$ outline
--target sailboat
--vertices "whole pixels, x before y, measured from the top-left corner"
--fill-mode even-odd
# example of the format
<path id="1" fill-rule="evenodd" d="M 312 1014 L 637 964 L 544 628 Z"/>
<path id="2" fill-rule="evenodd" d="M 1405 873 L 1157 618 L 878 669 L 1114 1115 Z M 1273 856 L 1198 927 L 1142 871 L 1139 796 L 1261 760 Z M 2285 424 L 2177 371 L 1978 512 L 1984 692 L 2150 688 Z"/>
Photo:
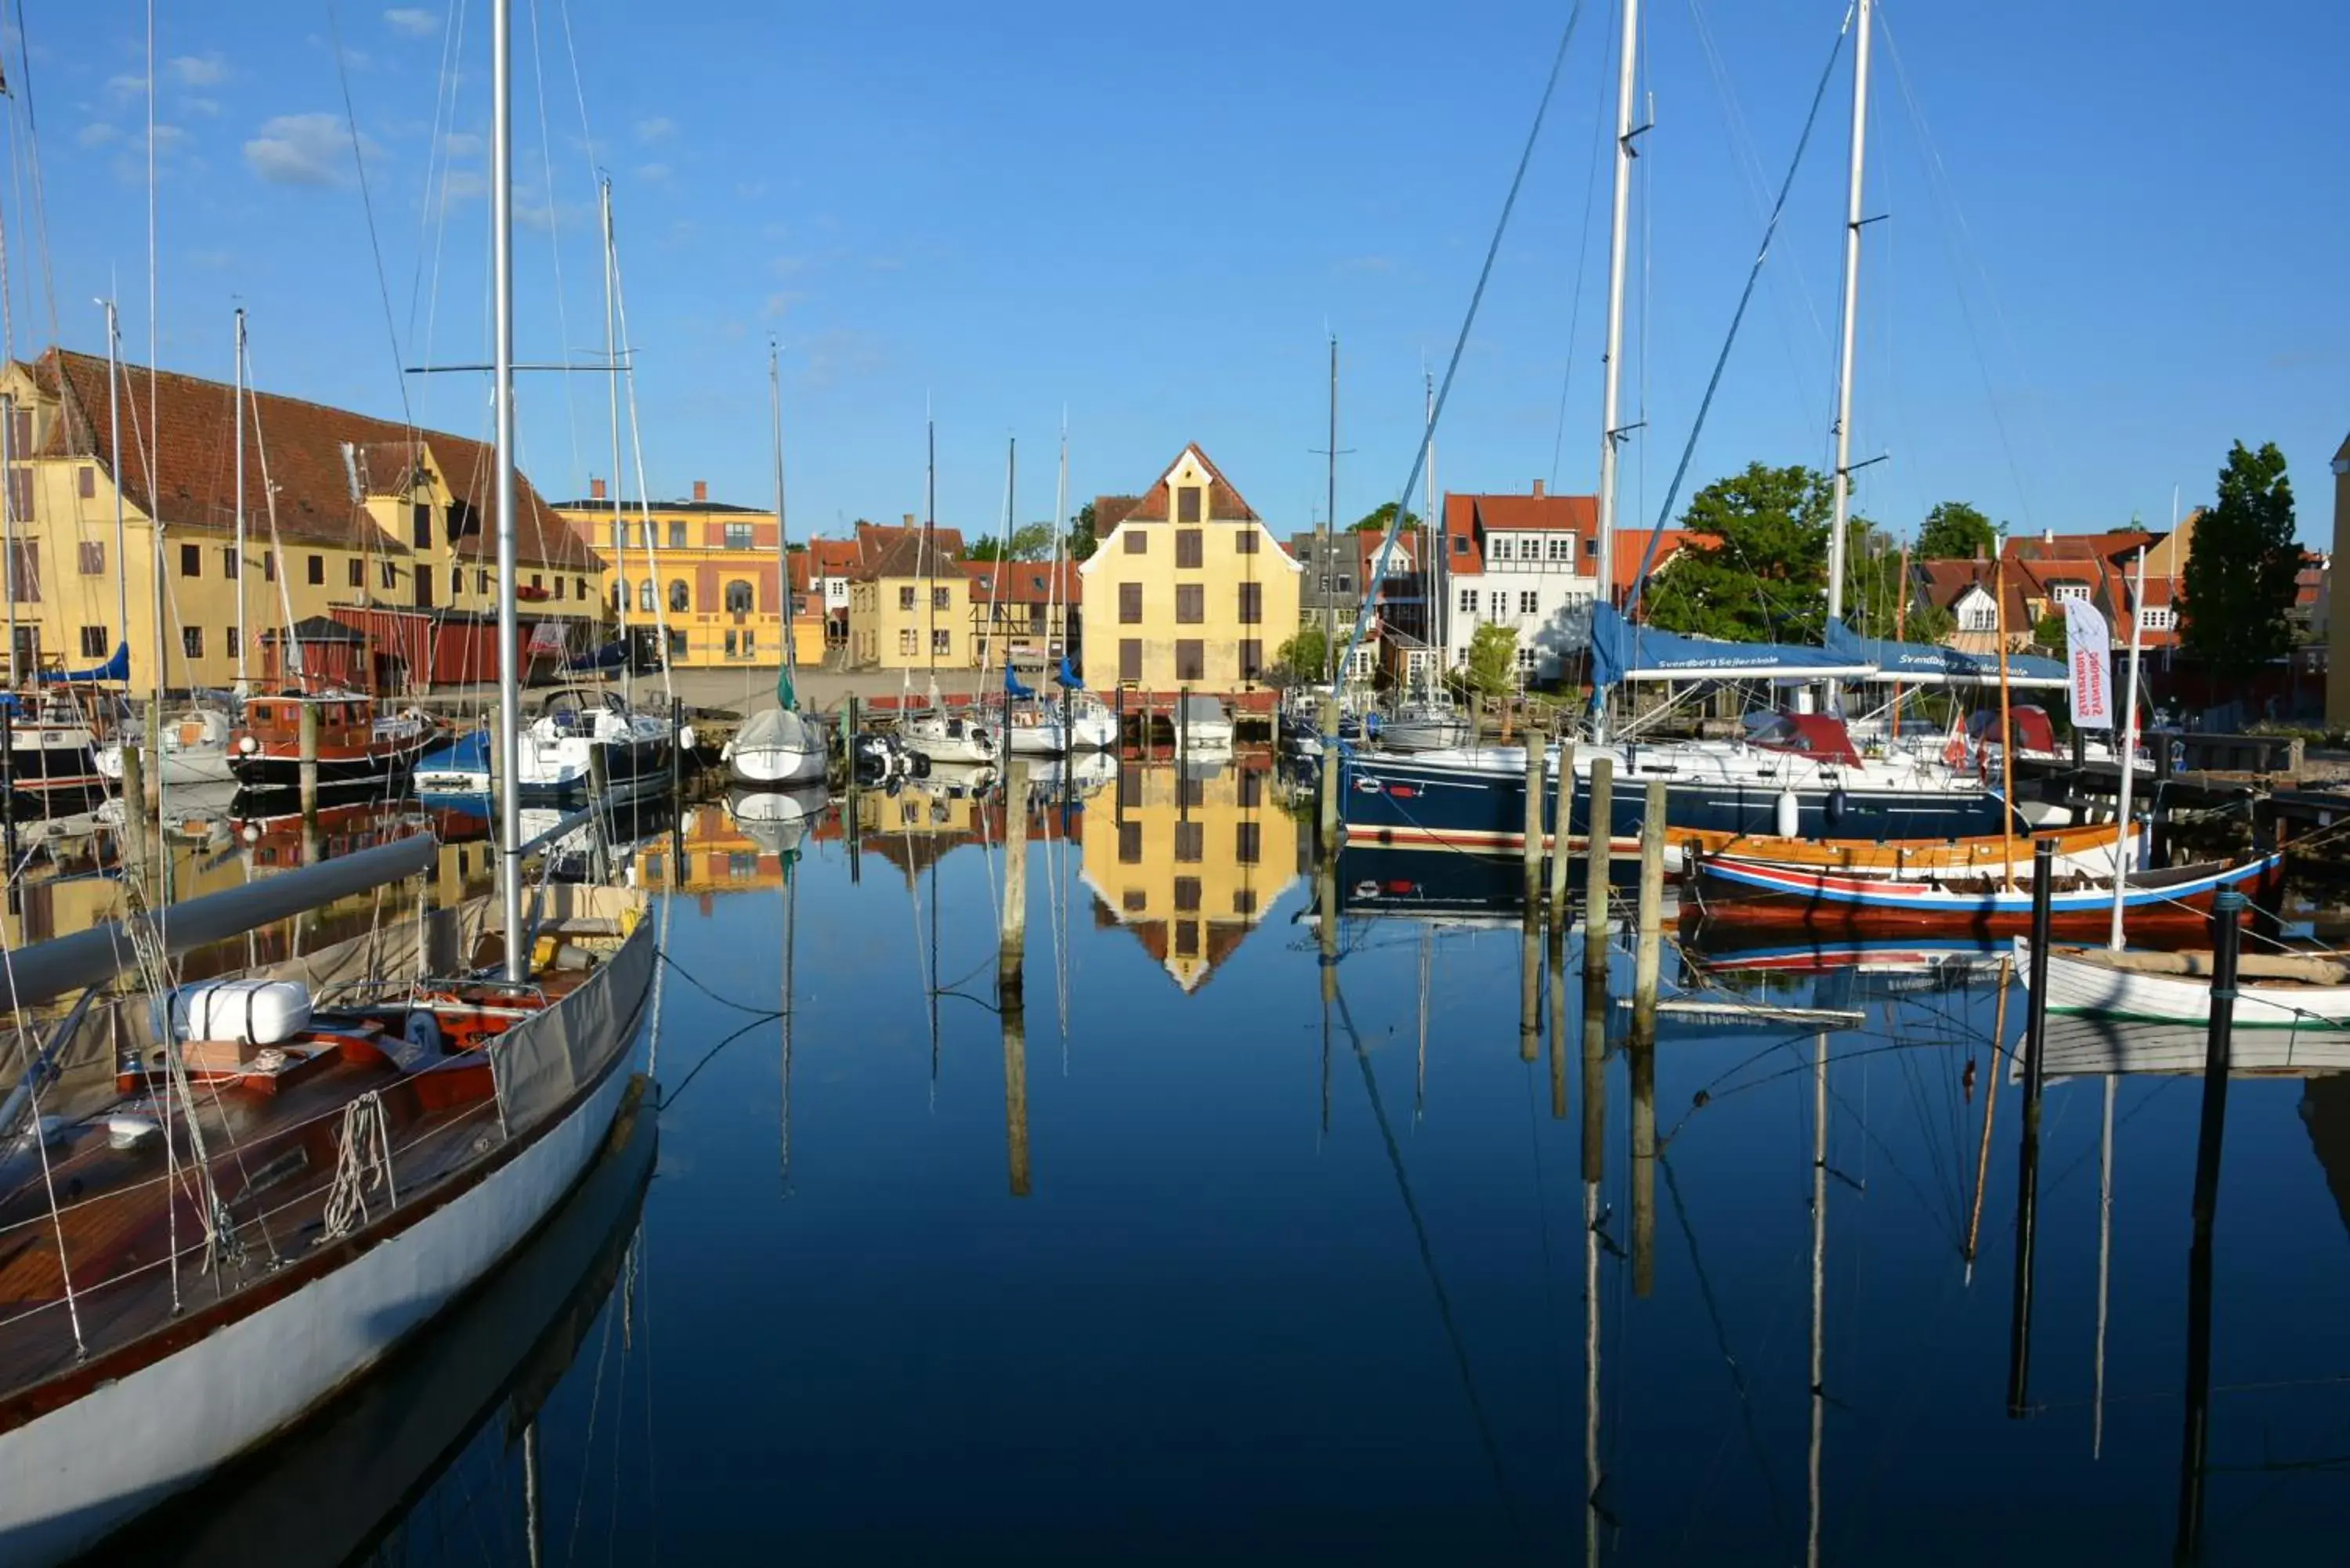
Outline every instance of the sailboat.
<path id="1" fill-rule="evenodd" d="M 1060 449 L 1053 554 L 1045 608 L 1045 657 L 1053 659 L 1055 635 L 1060 639 L 1055 678 L 1060 692 L 1058 701 L 1040 697 L 1019 680 L 1007 658 L 1005 672 L 1005 745 L 1014 753 L 1056 755 L 1115 748 L 1120 732 L 1116 713 L 1089 691 L 1073 668 L 1066 630 L 1075 618 L 1061 595 L 1075 592 L 1076 582 L 1065 561 L 1065 541 L 1058 521 L 1067 511 L 1067 439 L 1065 422 Z"/>
<path id="2" fill-rule="evenodd" d="M 752 715 L 725 749 L 724 759 L 733 778 L 746 784 L 785 785 L 823 780 L 828 758 L 825 733 L 798 712 L 795 690 L 795 634 L 792 568 L 785 512 L 779 369 L 776 348 L 771 344 L 769 367 L 777 532 L 778 592 L 782 608 L 783 654 L 775 707 Z"/>
<path id="3" fill-rule="evenodd" d="M 437 847 L 427 836 L 404 839 L 172 908 L 16 950 L 5 985 L 12 1012 L 78 997 L 61 1019 L 25 1042 L 27 1070 L 0 1110 L 11 1134 L 0 1167 L 0 1541 L 11 1563 L 47 1563 L 92 1549 L 107 1533 L 315 1411 L 472 1290 L 542 1225 L 603 1147 L 632 1081 L 623 1068 L 645 1011 L 656 960 L 654 927 L 636 889 L 553 885 L 525 903 L 519 799 L 509 790 L 499 798 L 502 937 L 483 938 L 480 905 L 442 911 L 393 936 L 391 923 L 237 981 L 170 986 L 172 961 L 203 946 L 430 871 Z M 501 778 L 513 779 L 517 760 L 510 0 L 494 0 L 493 202 Z M 157 993 L 101 998 L 135 953 L 131 973 Z"/>
<path id="4" fill-rule="evenodd" d="M 930 641 L 932 667 L 926 708 L 918 713 L 910 710 L 910 667 L 901 680 L 899 721 L 895 738 L 901 748 L 936 763 L 982 765 L 994 763 L 999 753 L 1001 738 L 993 728 L 975 716 L 947 712 L 942 707 L 935 673 L 938 640 L 934 625 Z M 915 576 L 928 598 L 933 621 L 941 591 L 935 586 L 940 568 L 935 547 L 935 440 L 933 425 L 928 441 L 925 519 L 916 549 Z"/>

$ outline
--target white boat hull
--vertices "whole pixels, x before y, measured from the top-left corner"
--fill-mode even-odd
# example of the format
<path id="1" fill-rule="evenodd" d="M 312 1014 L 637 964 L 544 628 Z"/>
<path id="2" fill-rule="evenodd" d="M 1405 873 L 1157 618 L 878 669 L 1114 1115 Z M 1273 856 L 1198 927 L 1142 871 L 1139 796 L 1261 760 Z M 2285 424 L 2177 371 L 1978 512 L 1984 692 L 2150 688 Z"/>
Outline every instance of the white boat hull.
<path id="1" fill-rule="evenodd" d="M 820 781 L 826 776 L 827 760 L 824 753 L 789 747 L 730 748 L 726 759 L 731 774 L 743 783 L 785 784 Z"/>
<path id="2" fill-rule="evenodd" d="M 2208 1025 L 2211 1013 L 2209 979 L 2126 971 L 2053 950 L 2047 956 L 2046 1003 L 2050 1014 L 2131 1022 Z M 2235 1029 L 2293 1029 L 2324 1032 L 2350 1030 L 2350 988 L 2239 979 L 2233 1022 Z M 2019 972 L 2032 973 L 2028 940 L 2017 940 Z"/>
<path id="3" fill-rule="evenodd" d="M 617 1058 L 584 1100 L 511 1159 L 430 1214 L 282 1297 L 157 1360 L 0 1436 L 0 1562 L 43 1564 L 86 1551 L 130 1520 L 288 1427 L 369 1368 L 474 1284 L 531 1233 L 575 1184 L 608 1134 L 629 1078 Z"/>
<path id="4" fill-rule="evenodd" d="M 234 784 L 227 748 L 224 746 L 170 749 L 163 753 L 162 776 L 165 784 Z M 119 783 L 122 773 L 121 751 L 119 745 L 109 744 L 97 748 L 94 756 L 97 771 L 109 781 Z"/>
<path id="5" fill-rule="evenodd" d="M 1037 722 L 1014 723 L 1006 731 L 1006 745 L 1011 753 L 1029 755 L 1060 755 L 1068 750 L 1067 736 L 1058 718 Z"/>

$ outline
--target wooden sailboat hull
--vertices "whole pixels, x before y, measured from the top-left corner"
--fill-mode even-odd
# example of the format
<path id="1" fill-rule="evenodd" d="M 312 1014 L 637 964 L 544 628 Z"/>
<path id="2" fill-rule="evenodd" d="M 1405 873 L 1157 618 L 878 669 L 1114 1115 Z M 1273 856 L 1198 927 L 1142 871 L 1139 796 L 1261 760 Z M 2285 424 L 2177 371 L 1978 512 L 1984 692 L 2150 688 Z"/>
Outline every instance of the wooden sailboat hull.
<path id="1" fill-rule="evenodd" d="M 11 1395 L 0 1406 L 0 1561 L 47 1563 L 87 1550 L 136 1516 L 303 1418 L 455 1302 L 538 1228 L 577 1181 L 608 1136 L 629 1079 L 620 1069 L 640 1018 L 654 958 L 652 922 L 642 921 L 608 963 L 556 1004 L 575 1021 L 608 1016 L 568 1096 L 504 1143 L 342 1238 L 299 1251 L 266 1279 L 220 1295 L 192 1283 L 181 1317 Z"/>
<path id="2" fill-rule="evenodd" d="M 2045 830 L 2031 835 L 1893 840 L 1816 839 L 1674 828 L 1669 832 L 1669 846 L 1702 856 L 1728 855 L 1741 861 L 1848 875 L 1921 879 L 1995 874 L 2008 865 L 2025 874 L 2033 865 L 2037 841 L 2053 841 L 2058 871 L 2111 877 L 2120 857 L 2138 865 L 2143 834 L 2130 834 L 2126 853 L 2116 856 L 2123 837 L 2111 823 Z"/>
<path id="3" fill-rule="evenodd" d="M 1939 883 L 1821 872 L 1718 857 L 1701 859 L 1690 877 L 1696 908 L 1710 920 L 1859 929 L 1876 926 L 1925 926 L 1989 934 L 2012 934 L 2031 928 L 2033 895 L 2028 876 L 2005 888 L 1996 875 Z M 2238 866 L 2199 866 L 2135 876 L 2125 897 L 2126 917 L 2133 928 L 2199 926 L 2207 922 L 2218 892 L 2256 882 L 2279 863 L 2270 856 Z M 2110 924 L 2113 892 L 2108 881 L 2059 888 L 2052 894 L 2051 929 L 2068 935 L 2100 936 Z"/>

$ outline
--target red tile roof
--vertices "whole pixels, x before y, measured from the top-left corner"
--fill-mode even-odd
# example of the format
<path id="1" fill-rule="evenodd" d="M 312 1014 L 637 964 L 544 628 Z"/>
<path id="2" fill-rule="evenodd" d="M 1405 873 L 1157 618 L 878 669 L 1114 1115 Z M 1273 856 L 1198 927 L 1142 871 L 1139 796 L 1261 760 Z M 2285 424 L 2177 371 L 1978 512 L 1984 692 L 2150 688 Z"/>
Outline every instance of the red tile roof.
<path id="1" fill-rule="evenodd" d="M 1614 597 L 1620 606 L 1638 578 L 1652 530 L 1646 528 L 1617 528 L 1612 565 Z M 1720 543 L 1714 535 L 1699 531 L 1666 528 L 1658 536 L 1655 555 L 1648 562 L 1648 575 L 1652 576 L 1664 568 L 1685 546 L 1710 546 Z"/>
<path id="2" fill-rule="evenodd" d="M 952 556 L 934 547 L 927 546 L 920 530 L 891 530 L 897 535 L 852 575 L 855 581 L 910 578 L 955 578 L 962 576 Z"/>
<path id="3" fill-rule="evenodd" d="M 823 538 L 815 538 L 808 542 L 807 554 L 822 575 L 830 577 L 847 577 L 853 573 L 859 562 L 859 549 L 857 541 Z"/>
<path id="4" fill-rule="evenodd" d="M 1482 494 L 1468 497 L 1474 504 L 1479 521 L 1485 531 L 1570 531 L 1587 538 L 1596 532 L 1597 497 L 1586 495 Z"/>
<path id="5" fill-rule="evenodd" d="M 248 524 L 258 531 L 270 525 L 260 479 L 265 465 L 276 492 L 276 525 L 281 536 L 408 556 L 408 541 L 379 526 L 352 493 L 355 480 L 370 495 L 397 493 L 413 466 L 435 467 L 464 509 L 456 553 L 470 564 L 494 557 L 494 534 L 490 523 L 494 451 L 489 443 L 274 394 L 249 390 L 246 458 Z M 125 494 L 142 511 L 175 527 L 229 531 L 235 514 L 233 389 L 230 384 L 161 370 L 151 377 L 144 367 L 120 366 L 123 438 L 133 445 L 120 465 L 110 446 L 106 360 L 53 348 L 27 369 L 39 387 L 60 399 L 62 417 L 53 422 L 41 456 L 89 458 L 122 481 Z M 601 571 L 603 562 L 517 473 L 518 559 L 525 565 L 585 572 Z M 152 445 L 155 473 L 150 479 L 146 447 Z M 435 539 L 446 542 L 448 520 L 442 519 Z"/>
<path id="6" fill-rule="evenodd" d="M 960 562 L 961 569 L 972 579 L 974 597 L 983 599 L 999 595 L 1001 603 L 1046 605 L 1053 603 L 1074 604 L 1081 602 L 1081 578 L 1077 563 L 1064 561 L 1058 566 L 1061 580 L 1056 591 L 1054 583 L 1054 563 L 1016 561 L 1002 566 L 992 560 Z"/>
<path id="7" fill-rule="evenodd" d="M 861 521 L 857 524 L 856 543 L 858 567 L 868 567 L 896 544 L 907 538 L 920 539 L 925 532 L 921 524 L 899 525 L 876 524 Z M 962 556 L 965 540 L 958 528 L 935 525 L 930 529 L 930 551 L 949 561 Z"/>
<path id="8" fill-rule="evenodd" d="M 1210 479 L 1207 522 L 1258 522 L 1262 521 L 1197 443 L 1189 443 L 1166 468 L 1156 483 L 1115 520 L 1120 523 L 1129 518 L 1156 522 L 1174 520 L 1174 499 L 1169 481 L 1186 455 L 1194 455 Z M 1102 501 L 1097 500 L 1097 535 L 1105 535 L 1116 524 L 1104 522 L 1102 515 Z"/>

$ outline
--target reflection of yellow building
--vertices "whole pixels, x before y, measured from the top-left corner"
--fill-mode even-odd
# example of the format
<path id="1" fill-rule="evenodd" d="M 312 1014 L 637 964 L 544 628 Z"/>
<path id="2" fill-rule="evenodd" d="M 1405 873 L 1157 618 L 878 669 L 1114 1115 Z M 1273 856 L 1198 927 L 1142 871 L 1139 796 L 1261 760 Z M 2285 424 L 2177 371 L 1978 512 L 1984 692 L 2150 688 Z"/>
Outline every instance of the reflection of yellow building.
<path id="1" fill-rule="evenodd" d="M 1107 914 L 1136 935 L 1188 993 L 1235 949 L 1296 877 L 1298 826 L 1275 797 L 1270 766 L 1246 755 L 1207 776 L 1182 776 L 1175 764 L 1121 763 L 1118 784 L 1087 801 L 1083 826 L 1083 874 Z"/>
<path id="2" fill-rule="evenodd" d="M 849 588 L 848 644 L 851 665 L 861 668 L 968 670 L 975 664 L 978 643 L 972 619 L 973 581 L 951 558 L 944 556 L 936 538 L 925 539 L 919 529 L 903 532 L 859 569 Z"/>
<path id="3" fill-rule="evenodd" d="M 614 503 L 601 480 L 592 480 L 590 497 L 555 507 L 580 538 L 605 556 L 601 599 L 618 617 L 625 592 L 627 620 L 648 637 L 658 624 L 668 628 L 670 659 L 676 668 L 777 667 L 782 661 L 782 612 L 776 550 L 779 522 L 775 511 L 711 502 L 705 482 L 695 481 L 692 501 Z M 807 554 L 795 550 L 792 556 L 795 657 L 803 665 L 820 663 L 824 651 L 823 606 L 812 597 Z"/>

